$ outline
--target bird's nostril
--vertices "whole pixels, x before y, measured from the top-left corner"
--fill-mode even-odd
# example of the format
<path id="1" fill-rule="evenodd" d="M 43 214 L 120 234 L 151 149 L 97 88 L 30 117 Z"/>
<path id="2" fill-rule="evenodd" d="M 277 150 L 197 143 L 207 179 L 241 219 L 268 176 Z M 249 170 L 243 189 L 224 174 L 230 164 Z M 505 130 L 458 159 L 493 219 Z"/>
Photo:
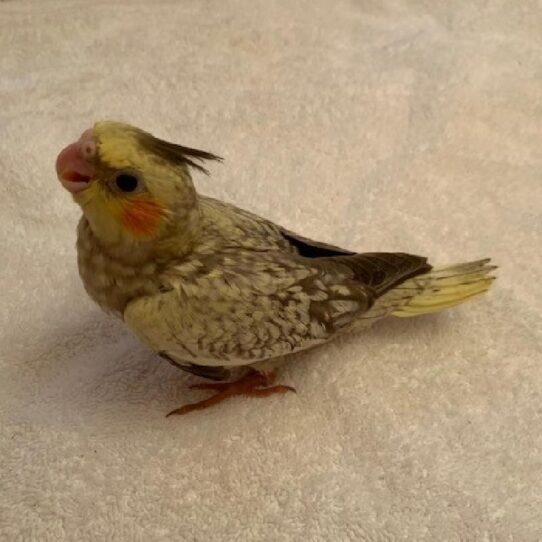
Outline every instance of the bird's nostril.
<path id="1" fill-rule="evenodd" d="M 88 141 L 83 141 L 81 145 L 81 153 L 83 157 L 84 158 L 89 159 L 94 157 L 96 150 L 96 146 L 94 142 L 92 141 L 86 140 Z"/>

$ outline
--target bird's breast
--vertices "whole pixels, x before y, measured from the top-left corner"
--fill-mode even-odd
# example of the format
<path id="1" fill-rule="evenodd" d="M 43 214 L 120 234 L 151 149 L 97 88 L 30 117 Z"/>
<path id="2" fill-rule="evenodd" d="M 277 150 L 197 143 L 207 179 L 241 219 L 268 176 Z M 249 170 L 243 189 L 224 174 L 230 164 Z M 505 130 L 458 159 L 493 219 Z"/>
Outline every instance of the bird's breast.
<path id="1" fill-rule="evenodd" d="M 127 304 L 133 299 L 141 296 L 150 295 L 158 292 L 160 287 L 157 266 L 154 262 L 132 263 L 108 254 L 96 241 L 88 224 L 82 221 L 78 229 L 77 252 L 79 273 L 86 291 L 93 300 L 103 309 L 121 317 Z"/>

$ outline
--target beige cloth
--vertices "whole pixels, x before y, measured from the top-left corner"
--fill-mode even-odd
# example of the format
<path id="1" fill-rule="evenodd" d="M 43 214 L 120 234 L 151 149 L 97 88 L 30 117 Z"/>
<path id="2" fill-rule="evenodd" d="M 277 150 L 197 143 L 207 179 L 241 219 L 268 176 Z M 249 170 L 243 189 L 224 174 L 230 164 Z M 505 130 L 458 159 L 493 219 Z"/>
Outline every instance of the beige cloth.
<path id="1" fill-rule="evenodd" d="M 541 350 L 542 106 L 542 8 L 535 2 L 510 0 L 501 2 L 335 1 L 133 1 L 0 1 L 0 125 L 1 217 L 0 536 L 2 540 L 62 541 L 385 540 L 542 540 L 542 354 Z M 436 316 L 384 322 L 367 332 L 298 356 L 281 377 L 299 393 L 262 400 L 236 399 L 212 409 L 182 418 L 164 418 L 168 410 L 205 395 L 186 388 L 198 379 L 186 376 L 147 351 L 120 323 L 101 313 L 86 297 L 77 275 L 74 240 L 79 211 L 55 179 L 53 166 L 57 152 L 99 118 L 126 120 L 166 138 L 225 156 L 224 165 L 212 165 L 212 177 L 195 176 L 198 189 L 255 211 L 303 234 L 358 250 L 399 250 L 428 255 L 438 264 L 491 256 L 501 265 L 500 278 L 488 298 Z"/>

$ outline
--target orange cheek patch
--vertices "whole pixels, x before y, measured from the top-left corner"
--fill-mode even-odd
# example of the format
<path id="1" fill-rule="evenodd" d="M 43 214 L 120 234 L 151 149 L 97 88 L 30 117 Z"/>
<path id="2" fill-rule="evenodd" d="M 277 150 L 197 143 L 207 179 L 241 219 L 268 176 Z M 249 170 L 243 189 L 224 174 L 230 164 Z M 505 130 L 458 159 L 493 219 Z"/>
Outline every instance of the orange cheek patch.
<path id="1" fill-rule="evenodd" d="M 123 226 L 133 234 L 139 237 L 145 237 L 152 236 L 156 231 L 159 225 L 162 213 L 162 208 L 157 202 L 151 199 L 135 199 L 126 203 L 121 214 L 121 219 Z"/>

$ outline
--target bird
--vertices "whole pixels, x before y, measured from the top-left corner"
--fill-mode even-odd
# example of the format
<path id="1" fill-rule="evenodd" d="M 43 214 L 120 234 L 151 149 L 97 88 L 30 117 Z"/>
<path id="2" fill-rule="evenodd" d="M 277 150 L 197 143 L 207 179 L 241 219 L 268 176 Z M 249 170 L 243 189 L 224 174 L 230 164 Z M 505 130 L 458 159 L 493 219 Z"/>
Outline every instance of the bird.
<path id="1" fill-rule="evenodd" d="M 233 396 L 265 397 L 295 391 L 293 387 L 275 383 L 279 369 L 293 354 L 328 342 L 347 333 L 357 332 L 386 317 L 412 317 L 445 310 L 486 293 L 495 278 L 491 272 L 496 268 L 488 258 L 452 265 L 432 266 L 424 256 L 395 252 L 355 252 L 308 238 L 234 205 L 197 193 L 191 176 L 194 171 L 207 173 L 206 162 L 223 160 L 213 153 L 172 143 L 123 122 L 99 121 L 59 153 L 56 162 L 57 178 L 83 211 L 77 227 L 77 252 L 78 270 L 87 294 L 105 311 L 119 317 L 145 345 L 172 364 L 207 381 L 190 387 L 213 392 L 205 399 L 176 408 L 167 415 L 181 415 L 215 405 Z M 242 376 L 231 381 L 232 374 L 242 368 Z"/>

